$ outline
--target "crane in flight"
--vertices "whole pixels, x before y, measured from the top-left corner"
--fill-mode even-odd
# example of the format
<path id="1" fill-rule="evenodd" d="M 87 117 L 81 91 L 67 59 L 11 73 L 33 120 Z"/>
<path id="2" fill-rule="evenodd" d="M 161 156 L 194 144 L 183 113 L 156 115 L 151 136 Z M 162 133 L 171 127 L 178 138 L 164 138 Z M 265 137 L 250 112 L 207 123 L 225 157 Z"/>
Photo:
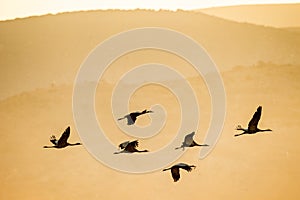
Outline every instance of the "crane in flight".
<path id="1" fill-rule="evenodd" d="M 197 167 L 193 165 L 189 165 L 184 163 L 179 163 L 175 165 L 173 165 L 173 166 L 169 168 L 163 169 L 163 171 L 171 170 L 172 177 L 175 183 L 176 182 L 180 179 L 180 168 L 185 170 L 189 172 L 192 171 L 192 168 L 196 168 Z"/>
<path id="2" fill-rule="evenodd" d="M 139 153 L 146 152 L 150 152 L 147 150 L 139 150 L 137 149 L 138 145 L 138 140 L 133 140 L 135 141 L 127 141 L 120 144 L 119 147 L 122 150 L 118 152 L 113 153 L 115 154 L 124 153 L 135 153 L 135 152 Z"/>
<path id="3" fill-rule="evenodd" d="M 135 124 L 137 117 L 139 117 L 141 115 L 149 113 L 153 113 L 153 111 L 145 109 L 146 110 L 144 110 L 141 112 L 133 112 L 129 114 L 124 116 L 124 117 L 118 119 L 119 121 L 125 119 L 127 119 L 127 125 L 131 125 Z"/>
<path id="4" fill-rule="evenodd" d="M 203 146 L 210 146 L 206 144 L 201 145 L 195 142 L 193 138 L 195 134 L 195 132 L 193 132 L 185 136 L 184 141 L 183 141 L 181 146 L 174 149 L 178 149 L 182 148 L 184 151 L 185 147 Z"/>
<path id="5" fill-rule="evenodd" d="M 50 142 L 53 143 L 53 146 L 44 146 L 44 148 L 64 148 L 68 146 L 82 145 L 80 144 L 82 143 L 68 143 L 67 141 L 70 135 L 70 127 L 67 127 L 59 139 L 58 141 L 54 135 L 53 134 L 50 138 Z"/>
<path id="6" fill-rule="evenodd" d="M 234 136 L 240 136 L 246 134 L 254 134 L 258 132 L 273 131 L 270 129 L 260 129 L 256 126 L 258 126 L 259 119 L 260 121 L 262 111 L 262 107 L 260 106 L 259 106 L 254 114 L 252 118 L 248 124 L 248 128 L 246 129 L 241 127 L 241 125 L 238 125 L 236 129 L 237 130 L 242 130 L 243 132 L 239 134 L 235 134 Z"/>

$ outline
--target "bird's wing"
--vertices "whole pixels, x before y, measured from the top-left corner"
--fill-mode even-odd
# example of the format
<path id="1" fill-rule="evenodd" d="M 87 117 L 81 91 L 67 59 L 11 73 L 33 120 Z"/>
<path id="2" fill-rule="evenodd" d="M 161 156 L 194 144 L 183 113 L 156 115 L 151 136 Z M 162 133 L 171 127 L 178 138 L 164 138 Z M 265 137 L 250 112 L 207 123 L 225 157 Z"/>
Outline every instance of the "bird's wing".
<path id="1" fill-rule="evenodd" d="M 125 151 L 130 152 L 136 152 L 137 151 L 136 147 L 138 146 L 138 142 L 136 139 L 135 141 L 129 142 L 127 146 L 125 147 Z"/>
<path id="2" fill-rule="evenodd" d="M 130 114 L 123 116 L 125 117 L 119 118 L 118 119 L 119 121 L 125 119 L 126 117 L 127 121 L 127 125 L 131 125 L 135 123 L 136 119 L 136 114 L 134 113 L 130 113 Z"/>
<path id="3" fill-rule="evenodd" d="M 135 113 L 130 113 L 127 118 L 127 124 L 130 125 L 134 124 L 138 115 Z"/>
<path id="4" fill-rule="evenodd" d="M 257 128 L 257 126 L 261 116 L 262 107 L 260 105 L 257 109 L 257 110 L 254 114 L 248 125 L 248 131 L 255 131 Z"/>
<path id="5" fill-rule="evenodd" d="M 134 147 L 138 147 L 138 140 L 136 140 L 131 142 L 128 144 L 131 145 Z"/>
<path id="6" fill-rule="evenodd" d="M 185 170 L 189 172 L 192 170 L 192 167 L 184 163 L 180 163 L 176 165 L 176 166 Z"/>
<path id="7" fill-rule="evenodd" d="M 194 135 L 195 135 L 195 132 L 193 132 L 185 136 L 184 143 L 188 145 L 188 146 L 192 144 Z"/>
<path id="8" fill-rule="evenodd" d="M 126 124 L 130 125 L 134 124 L 138 116 L 139 116 L 148 112 L 150 111 L 145 110 L 141 112 L 134 112 L 130 113 L 128 118 L 126 119 L 128 119 L 128 123 Z"/>
<path id="9" fill-rule="evenodd" d="M 63 144 L 66 144 L 68 139 L 70 135 L 70 127 L 68 127 L 63 133 L 57 143 L 58 147 L 59 146 Z"/>
<path id="10" fill-rule="evenodd" d="M 171 170 L 172 175 L 174 182 L 177 182 L 180 178 L 179 168 L 177 167 L 172 167 Z"/>
<path id="11" fill-rule="evenodd" d="M 119 146 L 119 148 L 123 149 L 127 147 L 126 146 L 131 142 L 129 141 L 128 141 L 121 143 Z"/>

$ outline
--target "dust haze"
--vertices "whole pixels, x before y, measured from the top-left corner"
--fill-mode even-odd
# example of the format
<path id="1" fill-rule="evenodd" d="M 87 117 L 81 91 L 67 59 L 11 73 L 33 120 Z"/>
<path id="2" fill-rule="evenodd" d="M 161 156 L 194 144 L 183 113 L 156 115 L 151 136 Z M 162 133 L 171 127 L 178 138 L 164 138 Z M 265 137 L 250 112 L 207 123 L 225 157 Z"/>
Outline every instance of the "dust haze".
<path id="1" fill-rule="evenodd" d="M 299 199 L 300 170 L 300 148 L 298 144 L 299 136 L 300 113 L 298 108 L 300 104 L 300 37 L 299 26 L 276 27 L 265 23 L 261 25 L 232 21 L 204 14 L 201 10 L 193 11 L 108 10 L 66 13 L 5 21 L 0 21 L 0 63 L 1 69 L 0 102 L 1 130 L 0 151 L 2 156 L 0 170 L 0 199 L 115 199 L 119 198 L 162 199 L 204 198 L 215 199 Z M 224 127 L 216 147 L 205 159 L 199 160 L 200 148 L 194 147 L 188 150 L 178 161 L 196 165 L 196 169 L 189 173 L 182 170 L 180 180 L 174 183 L 169 172 L 156 171 L 152 173 L 140 174 L 121 173 L 102 164 L 89 154 L 84 146 L 73 146 L 62 149 L 44 149 L 43 145 L 51 145 L 49 139 L 51 135 L 60 136 L 67 126 L 71 127 L 70 143 L 80 142 L 80 138 L 75 128 L 72 109 L 72 95 L 75 78 L 80 66 L 91 50 L 104 40 L 119 32 L 142 27 L 161 27 L 176 30 L 191 37 L 205 48 L 218 67 L 225 86 L 227 111 Z M 198 100 L 200 113 L 199 128 L 196 132 L 195 140 L 202 144 L 210 124 L 211 106 L 210 97 L 203 79 L 187 61 L 173 54 L 158 50 L 144 49 L 124 55 L 113 62 L 98 83 L 95 108 L 98 120 L 108 137 L 116 146 L 123 141 L 134 139 L 123 133 L 118 127 L 111 111 L 110 102 L 113 90 L 122 75 L 136 66 L 146 63 L 159 63 L 170 66 L 183 75 L 191 86 Z M 129 101 L 130 111 L 141 111 L 159 102 L 167 112 L 166 123 L 160 133 L 148 139 L 141 139 L 139 148 L 155 151 L 163 147 L 174 137 L 180 126 L 180 106 L 177 99 L 168 89 L 158 85 L 148 85 L 138 89 Z M 246 126 L 259 105 L 263 107 L 262 116 L 258 126 L 262 128 L 272 128 L 272 132 L 234 137 L 236 125 Z M 142 116 L 136 123 L 141 126 L 151 123 L 149 116 Z M 178 80 L 168 80 L 176 87 L 180 87 Z M 124 83 L 122 87 L 127 88 L 129 83 Z"/>

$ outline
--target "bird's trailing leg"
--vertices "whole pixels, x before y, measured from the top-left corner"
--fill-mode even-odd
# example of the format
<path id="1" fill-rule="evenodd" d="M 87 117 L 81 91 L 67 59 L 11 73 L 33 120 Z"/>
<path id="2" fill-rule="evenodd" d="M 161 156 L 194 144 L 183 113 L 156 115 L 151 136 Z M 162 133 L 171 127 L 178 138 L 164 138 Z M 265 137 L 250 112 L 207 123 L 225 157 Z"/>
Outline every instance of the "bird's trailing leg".
<path id="1" fill-rule="evenodd" d="M 125 119 L 127 117 L 121 117 L 123 118 L 118 118 L 119 121 Z"/>
<path id="2" fill-rule="evenodd" d="M 43 148 L 55 148 L 55 146 L 43 146 Z"/>
<path id="3" fill-rule="evenodd" d="M 233 135 L 236 137 L 236 136 L 240 136 L 246 134 L 246 132 L 244 132 L 242 133 Z"/>
<path id="4" fill-rule="evenodd" d="M 235 136 L 240 136 L 246 134 L 247 134 L 247 132 L 248 130 L 241 127 L 243 126 L 239 125 L 236 127 L 236 130 L 242 130 L 243 132 L 239 134 L 236 134 L 233 136 L 237 137 Z"/>

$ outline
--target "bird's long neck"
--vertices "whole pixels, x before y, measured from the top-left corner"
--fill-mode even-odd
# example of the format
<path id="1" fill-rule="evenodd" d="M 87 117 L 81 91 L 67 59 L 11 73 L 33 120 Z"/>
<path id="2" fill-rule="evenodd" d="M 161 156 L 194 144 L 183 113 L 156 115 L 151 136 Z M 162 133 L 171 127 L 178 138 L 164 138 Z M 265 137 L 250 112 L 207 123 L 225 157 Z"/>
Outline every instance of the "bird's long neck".
<path id="1" fill-rule="evenodd" d="M 151 111 L 147 110 L 143 110 L 140 114 L 140 115 L 148 113 L 152 113 L 154 111 L 149 110 Z"/>
<path id="2" fill-rule="evenodd" d="M 204 144 L 197 144 L 197 142 L 195 146 L 208 146 L 210 145 Z"/>
<path id="3" fill-rule="evenodd" d="M 137 117 L 139 116 L 147 113 L 146 111 L 142 111 L 142 112 L 136 114 L 136 118 Z"/>
<path id="4" fill-rule="evenodd" d="M 171 168 L 165 168 L 167 169 L 163 169 L 163 171 L 171 170 Z"/>
<path id="5" fill-rule="evenodd" d="M 144 110 L 140 113 L 143 114 L 147 113 L 147 110 Z"/>
<path id="6" fill-rule="evenodd" d="M 273 131 L 271 129 L 258 129 L 259 133 L 260 132 Z"/>
<path id="7" fill-rule="evenodd" d="M 72 143 L 74 144 L 70 143 L 66 143 L 70 146 L 82 145 L 80 144 L 82 143 Z"/>
<path id="8" fill-rule="evenodd" d="M 143 152 L 148 152 L 148 150 L 136 150 L 136 152 L 142 153 Z"/>

